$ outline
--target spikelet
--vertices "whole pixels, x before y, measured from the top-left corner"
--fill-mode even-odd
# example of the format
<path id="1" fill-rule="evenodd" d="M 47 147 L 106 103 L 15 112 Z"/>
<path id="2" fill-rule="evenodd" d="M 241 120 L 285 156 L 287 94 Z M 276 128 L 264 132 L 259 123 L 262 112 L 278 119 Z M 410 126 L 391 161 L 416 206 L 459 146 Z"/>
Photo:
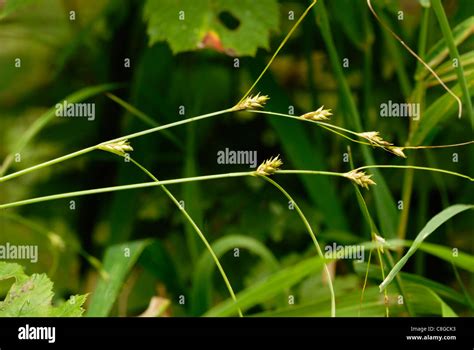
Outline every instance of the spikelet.
<path id="1" fill-rule="evenodd" d="M 279 155 L 274 158 L 273 157 L 269 159 L 264 161 L 256 170 L 256 174 L 261 175 L 268 176 L 273 174 L 278 171 L 281 166 L 283 163 L 281 159 L 280 160 Z"/>
<path id="2" fill-rule="evenodd" d="M 250 96 L 246 98 L 235 106 L 233 108 L 234 111 L 245 110 L 252 110 L 260 108 L 264 108 L 263 107 L 270 98 L 268 96 L 264 95 L 260 95 L 260 93 L 258 93 L 258 94 L 254 96 Z"/>
<path id="3" fill-rule="evenodd" d="M 376 183 L 371 179 L 372 175 L 367 175 L 365 172 L 357 170 L 352 170 L 352 171 L 345 173 L 343 176 L 349 179 L 355 183 L 356 184 L 367 189 L 369 189 L 369 185 L 376 185 Z"/>
<path id="4" fill-rule="evenodd" d="M 315 111 L 304 114 L 299 117 L 301 118 L 316 121 L 327 121 L 332 114 L 330 109 L 324 109 L 324 106 L 321 106 L 320 108 Z"/>
<path id="5" fill-rule="evenodd" d="M 126 140 L 117 141 L 117 142 L 102 144 L 98 145 L 98 149 L 99 149 L 110 152 L 116 154 L 120 156 L 125 156 L 128 152 L 133 151 L 133 149 L 129 142 Z"/>

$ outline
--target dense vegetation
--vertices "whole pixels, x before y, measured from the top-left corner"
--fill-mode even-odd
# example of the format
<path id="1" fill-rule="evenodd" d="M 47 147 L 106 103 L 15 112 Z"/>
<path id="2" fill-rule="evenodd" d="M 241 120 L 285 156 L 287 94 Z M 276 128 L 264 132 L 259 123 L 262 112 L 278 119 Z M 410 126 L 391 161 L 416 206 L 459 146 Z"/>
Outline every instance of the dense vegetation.
<path id="1" fill-rule="evenodd" d="M 240 316 L 382 316 L 471 315 L 474 264 L 472 212 L 474 56 L 474 6 L 471 0 L 322 0 L 314 1 L 258 0 L 95 0 L 0 0 L 0 301 L 0 316 L 101 316 Z M 23 259 L 16 254 L 25 246 Z"/>

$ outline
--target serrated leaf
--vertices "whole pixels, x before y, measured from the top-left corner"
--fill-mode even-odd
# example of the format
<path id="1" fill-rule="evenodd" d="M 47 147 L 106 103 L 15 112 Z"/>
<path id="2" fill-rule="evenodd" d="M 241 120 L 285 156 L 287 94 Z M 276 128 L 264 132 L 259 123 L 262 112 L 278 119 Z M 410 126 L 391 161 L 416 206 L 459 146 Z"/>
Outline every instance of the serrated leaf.
<path id="1" fill-rule="evenodd" d="M 147 22 L 147 29 L 150 45 L 160 41 L 167 41 L 175 54 L 207 47 L 230 55 L 241 56 L 254 56 L 258 48 L 268 48 L 270 32 L 278 28 L 279 18 L 278 3 L 274 0 L 261 0 L 257 1 L 247 0 L 234 1 L 224 0 L 147 0 L 144 10 L 144 15 Z M 233 18 L 236 23 L 236 28 L 228 28 L 221 18 L 225 14 Z"/>
<path id="2" fill-rule="evenodd" d="M 15 280 L 7 294 L 4 301 L 0 302 L 0 317 L 49 317 L 53 316 L 70 317 L 78 317 L 82 315 L 83 311 L 82 306 L 86 299 L 86 295 L 77 295 L 71 298 L 70 301 L 56 307 L 52 305 L 53 291 L 53 284 L 46 274 L 34 274 L 30 276 L 26 275 L 22 266 L 12 263 L 0 262 L 0 280 L 4 280 L 14 278 Z"/>

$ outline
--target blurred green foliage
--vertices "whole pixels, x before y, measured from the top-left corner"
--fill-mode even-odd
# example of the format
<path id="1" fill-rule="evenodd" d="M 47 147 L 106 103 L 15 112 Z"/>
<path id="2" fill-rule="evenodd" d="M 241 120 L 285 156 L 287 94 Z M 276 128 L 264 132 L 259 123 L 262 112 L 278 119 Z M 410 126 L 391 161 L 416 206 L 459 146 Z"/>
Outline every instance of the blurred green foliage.
<path id="1" fill-rule="evenodd" d="M 110 91 L 151 118 L 152 123 L 163 124 L 234 106 L 261 71 L 272 53 L 308 5 L 307 1 L 268 0 L 264 1 L 73 0 L 0 1 L 0 161 L 17 153 L 18 144 L 34 123 L 74 92 L 111 83 L 121 84 Z M 153 295 L 172 300 L 166 315 L 235 315 L 222 279 L 215 271 L 207 251 L 170 200 L 157 188 L 94 195 L 75 199 L 73 211 L 69 200 L 58 200 L 0 212 L 0 243 L 39 245 L 39 262 L 34 264 L 19 260 L 29 274 L 47 272 L 55 286 L 57 304 L 71 294 L 92 293 L 85 305 L 91 315 L 138 315 L 146 309 Z M 376 130 L 397 145 L 442 145 L 472 140 L 472 131 L 467 114 L 457 120 L 456 103 L 372 17 L 364 0 L 321 0 L 291 38 L 256 89 L 272 97 L 265 109 L 298 115 L 324 106 L 333 110 L 332 124 L 367 131 Z M 326 284 L 314 257 L 314 248 L 295 211 L 280 193 L 256 177 L 169 186 L 216 248 L 226 271 L 248 314 L 267 316 L 328 316 L 330 304 Z M 133 157 L 161 179 L 249 170 L 246 165 L 220 165 L 215 161 L 219 149 L 256 150 L 259 162 L 280 153 L 286 169 L 349 171 L 349 164 L 343 160 L 350 146 L 356 167 L 366 164 L 371 156 L 377 164 L 407 164 L 389 153 L 357 145 L 305 123 L 239 112 L 168 130 L 181 144 L 155 133 L 133 140 Z M 12 160 L 8 172 L 16 171 L 107 140 L 151 127 L 104 94 L 101 88 L 83 98 L 96 107 L 96 118 L 51 118 Z M 321 244 L 359 244 L 370 240 L 370 229 L 358 205 L 354 190 L 344 179 L 313 176 L 283 176 L 274 178 L 293 196 L 307 216 Z M 0 184 L 0 203 L 56 193 L 149 181 L 137 168 L 106 152 L 95 152 Z M 472 271 L 461 270 L 421 247 L 400 273 L 416 315 L 472 315 Z M 373 0 L 374 6 L 392 28 L 418 53 L 421 27 L 427 26 L 426 51 L 423 56 L 438 67 L 458 95 L 460 91 L 439 26 L 431 10 L 409 0 Z M 415 171 L 408 213 L 406 240 L 413 240 L 430 218 L 453 203 L 472 203 L 473 191 L 469 181 L 449 176 Z M 344 259 L 333 266 L 339 316 L 384 316 L 383 295 L 379 294 L 380 269 L 373 255 L 363 305 L 359 305 L 366 267 Z M 388 202 L 376 203 L 373 189 L 362 194 L 384 237 L 396 238 L 401 212 L 397 206 L 403 195 L 405 170 L 380 170 L 375 181 L 386 184 Z M 465 65 L 465 75 L 472 98 L 474 94 L 474 67 L 470 55 L 474 49 L 473 24 L 474 7 L 471 0 L 450 0 L 443 3 Z M 474 170 L 472 146 L 454 148 L 406 151 L 417 165 L 432 166 L 472 175 Z M 442 225 L 428 241 L 445 248 L 445 255 L 455 247 L 468 260 L 474 254 L 471 210 Z M 422 120 L 415 128 L 409 118 L 380 118 L 379 105 L 389 100 L 421 102 Z M 396 302 L 400 292 L 394 284 L 388 287 L 391 315 L 407 315 L 406 310 Z M 126 248 L 135 248 L 129 260 L 119 254 Z M 0 283 L 0 294 L 6 296 L 11 283 Z M 179 8 L 184 9 L 189 22 L 179 20 Z M 59 248 L 50 237 L 59 237 L 65 247 Z M 288 305 L 288 295 L 295 296 L 295 305 Z M 337 56 L 332 55 L 327 45 L 332 45 Z M 238 258 L 232 247 L 241 249 Z M 398 262 L 398 250 L 391 253 Z M 404 20 L 396 19 L 403 10 Z M 323 4 L 328 17 L 322 17 Z"/>

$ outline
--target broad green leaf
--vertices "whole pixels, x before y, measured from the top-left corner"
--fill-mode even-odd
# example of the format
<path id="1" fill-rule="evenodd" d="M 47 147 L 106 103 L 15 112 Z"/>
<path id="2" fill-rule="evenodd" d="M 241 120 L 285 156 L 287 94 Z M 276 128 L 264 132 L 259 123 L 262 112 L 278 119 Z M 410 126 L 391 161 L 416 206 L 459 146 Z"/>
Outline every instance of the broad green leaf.
<path id="1" fill-rule="evenodd" d="M 82 315 L 83 311 L 82 306 L 86 299 L 86 295 L 76 295 L 71 297 L 68 301 L 57 307 L 52 305 L 53 293 L 53 284 L 46 274 L 34 274 L 30 276 L 26 275 L 22 266 L 18 264 L 12 263 L 0 262 L 0 281 L 14 278 L 15 281 L 10 288 L 4 300 L 0 302 L 0 317 L 53 317 L 57 316 L 66 317 L 78 317 Z"/>
<path id="2" fill-rule="evenodd" d="M 324 262 L 321 258 L 310 258 L 288 268 L 282 270 L 237 294 L 237 304 L 230 299 L 216 306 L 204 314 L 204 316 L 222 317 L 235 315 L 238 305 L 244 311 L 278 294 L 297 283 L 310 274 L 320 271 L 323 268 Z"/>
<path id="3" fill-rule="evenodd" d="M 5 0 L 1 2 L 0 3 L 0 20 L 8 16 L 19 9 L 20 8 L 34 2 L 34 0 Z"/>
<path id="4" fill-rule="evenodd" d="M 211 303 L 211 293 L 213 288 L 212 275 L 215 268 L 215 264 L 207 251 L 203 253 L 198 261 L 196 268 L 193 274 L 192 309 L 194 315 L 199 315 L 206 311 Z M 227 252 L 236 248 L 243 249 L 247 249 L 251 252 L 260 257 L 272 272 L 279 270 L 279 263 L 271 252 L 261 243 L 255 239 L 250 237 L 238 235 L 230 235 L 213 242 L 212 247 L 216 255 L 220 258 Z"/>
<path id="5" fill-rule="evenodd" d="M 456 204 L 445 209 L 441 212 L 434 216 L 425 226 L 420 232 L 417 236 L 412 245 L 406 254 L 398 261 L 382 283 L 381 283 L 379 287 L 382 292 L 396 275 L 403 267 L 411 256 L 412 256 L 426 238 L 440 226 L 454 216 L 460 213 L 469 209 L 473 209 L 474 207 L 473 205 Z"/>
<path id="6" fill-rule="evenodd" d="M 112 308 L 129 272 L 135 264 L 145 248 L 152 243 L 152 240 L 142 240 L 111 246 L 106 250 L 103 262 L 103 268 L 108 275 L 108 279 L 101 279 L 94 291 L 91 298 L 90 305 L 87 312 L 87 316 L 96 317 L 106 317 Z"/>
<path id="7" fill-rule="evenodd" d="M 147 0 L 144 9 L 144 15 L 147 22 L 147 29 L 150 45 L 160 41 L 167 41 L 174 54 L 181 52 L 195 50 L 200 48 L 207 47 L 232 55 L 241 56 L 249 55 L 254 56 L 259 47 L 268 48 L 270 33 L 278 28 L 279 20 L 278 2 L 274 0 L 261 0 L 257 1 L 249 0 L 231 1 L 223 0 Z M 224 22 L 226 16 L 232 18 L 235 23 L 231 26 L 227 26 Z"/>

